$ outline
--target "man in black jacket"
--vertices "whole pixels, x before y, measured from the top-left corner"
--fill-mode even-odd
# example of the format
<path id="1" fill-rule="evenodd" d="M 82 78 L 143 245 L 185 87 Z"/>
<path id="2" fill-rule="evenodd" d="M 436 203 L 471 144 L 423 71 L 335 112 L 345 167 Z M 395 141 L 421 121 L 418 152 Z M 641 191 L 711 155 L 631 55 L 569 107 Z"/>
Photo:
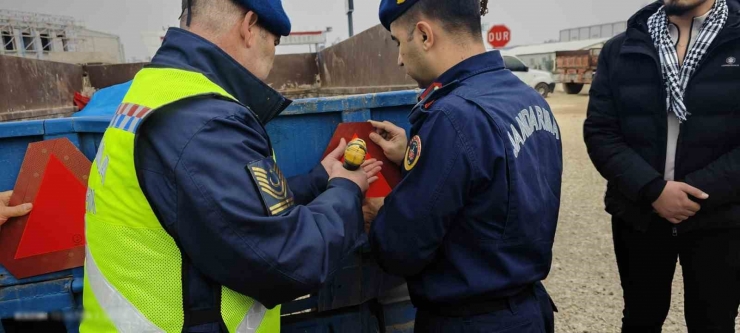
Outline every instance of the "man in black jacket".
<path id="1" fill-rule="evenodd" d="M 740 0 L 664 0 L 647 6 L 630 19 L 627 31 L 606 43 L 599 59 L 598 70 L 591 92 L 584 134 L 590 157 L 598 170 L 608 181 L 606 209 L 613 217 L 612 223 L 615 251 L 624 294 L 623 332 L 659 332 L 669 310 L 672 280 L 678 257 L 682 265 L 685 288 L 685 313 L 689 332 L 733 332 L 740 302 L 740 59 Z"/>

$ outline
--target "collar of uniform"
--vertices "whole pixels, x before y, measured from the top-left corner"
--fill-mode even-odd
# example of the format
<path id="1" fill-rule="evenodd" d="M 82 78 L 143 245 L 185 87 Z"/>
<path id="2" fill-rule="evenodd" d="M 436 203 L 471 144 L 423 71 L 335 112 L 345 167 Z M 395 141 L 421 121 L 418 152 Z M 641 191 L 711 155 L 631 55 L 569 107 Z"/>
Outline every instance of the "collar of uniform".
<path id="1" fill-rule="evenodd" d="M 240 102 L 251 109 L 264 125 L 290 105 L 292 101 L 286 98 L 256 77 L 220 48 L 209 41 L 191 32 L 178 28 L 170 28 L 165 36 L 162 45 L 148 66 L 176 68 L 201 73 L 220 86 Z"/>
<path id="2" fill-rule="evenodd" d="M 469 58 L 459 63 L 448 70 L 443 74 L 419 96 L 419 102 L 409 116 L 410 123 L 413 123 L 418 120 L 422 113 L 431 107 L 436 100 L 453 90 L 459 83 L 479 74 L 492 71 L 499 70 L 504 68 L 504 61 L 499 51 L 490 51 Z"/>
<path id="3" fill-rule="evenodd" d="M 503 58 L 498 50 L 483 53 L 469 58 L 459 63 L 448 70 L 436 79 L 432 85 L 428 87 L 419 97 L 419 102 L 430 98 L 438 89 L 457 81 L 463 81 L 473 76 L 486 72 L 503 69 L 504 65 Z"/>

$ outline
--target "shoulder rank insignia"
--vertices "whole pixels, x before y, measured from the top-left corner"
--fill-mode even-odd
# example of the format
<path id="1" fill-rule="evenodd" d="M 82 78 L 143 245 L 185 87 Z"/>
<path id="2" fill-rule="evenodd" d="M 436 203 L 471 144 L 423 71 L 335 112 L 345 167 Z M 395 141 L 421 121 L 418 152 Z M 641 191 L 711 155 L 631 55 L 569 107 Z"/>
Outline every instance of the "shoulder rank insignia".
<path id="1" fill-rule="evenodd" d="M 247 167 L 248 171 L 253 178 L 258 189 L 267 212 L 271 216 L 278 215 L 295 206 L 293 194 L 289 188 L 285 178 L 272 157 L 267 157 L 251 163 Z"/>
<path id="2" fill-rule="evenodd" d="M 404 160 L 404 167 L 407 172 L 413 169 L 417 163 L 420 157 L 422 149 L 421 138 L 417 135 L 411 139 L 408 145 L 406 153 Z"/>

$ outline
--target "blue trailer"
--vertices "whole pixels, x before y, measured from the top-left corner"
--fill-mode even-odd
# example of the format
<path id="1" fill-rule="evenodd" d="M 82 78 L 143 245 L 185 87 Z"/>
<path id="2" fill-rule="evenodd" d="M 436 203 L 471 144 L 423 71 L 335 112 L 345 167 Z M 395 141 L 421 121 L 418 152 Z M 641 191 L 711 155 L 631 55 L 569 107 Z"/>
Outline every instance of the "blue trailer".
<path id="1" fill-rule="evenodd" d="M 331 281 L 318 292 L 283 306 L 282 332 L 387 332 L 392 333 L 413 332 L 415 310 L 410 303 L 403 279 L 386 274 L 380 270 L 367 247 L 347 260 Z M 288 176 L 307 172 L 318 163 L 338 123 L 372 120 L 388 120 L 409 130 L 408 114 L 417 100 L 418 91 L 398 92 L 298 100 L 267 126 L 282 170 Z M 82 306 L 83 269 L 79 268 L 18 280 L 0 265 L 0 319 L 20 323 L 40 319 L 55 321 L 69 332 L 78 332 L 79 316 Z M 88 159 L 93 160 L 111 117 L 79 117 L 8 123 L 0 123 L 0 191 L 11 190 L 14 186 L 29 143 L 67 137 Z M 0 322 L 0 333 L 6 332 Z"/>

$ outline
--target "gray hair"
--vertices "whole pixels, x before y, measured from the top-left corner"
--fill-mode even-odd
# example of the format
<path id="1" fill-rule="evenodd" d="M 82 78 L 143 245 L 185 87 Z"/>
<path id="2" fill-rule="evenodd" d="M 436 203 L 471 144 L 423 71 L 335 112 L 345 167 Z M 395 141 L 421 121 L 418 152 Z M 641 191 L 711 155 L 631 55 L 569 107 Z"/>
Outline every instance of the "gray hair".
<path id="1" fill-rule="evenodd" d="M 180 18 L 180 27 L 184 29 L 189 29 L 188 22 L 189 15 L 191 19 L 190 25 L 196 24 L 214 34 L 219 34 L 232 28 L 235 22 L 246 14 L 248 10 L 235 2 L 234 0 L 182 0 L 182 14 Z"/>

